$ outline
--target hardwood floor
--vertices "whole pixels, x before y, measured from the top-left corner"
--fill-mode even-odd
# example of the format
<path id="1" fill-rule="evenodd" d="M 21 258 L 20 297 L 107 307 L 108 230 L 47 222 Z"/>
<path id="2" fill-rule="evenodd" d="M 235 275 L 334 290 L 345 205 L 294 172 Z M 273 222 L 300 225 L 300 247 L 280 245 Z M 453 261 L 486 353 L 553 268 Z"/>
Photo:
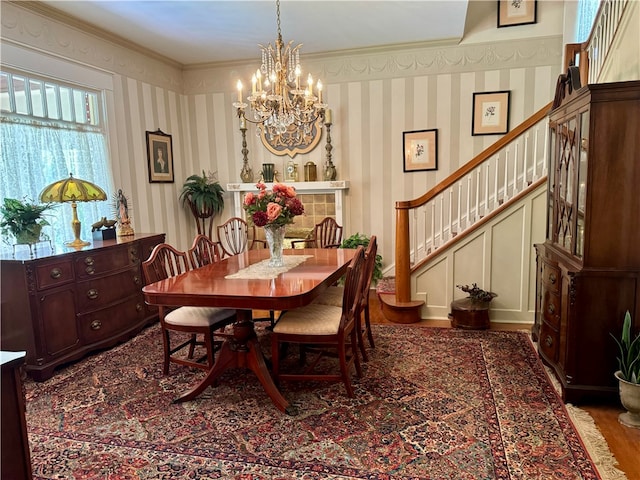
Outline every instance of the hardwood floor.
<path id="1" fill-rule="evenodd" d="M 606 405 L 594 404 L 592 405 L 579 405 L 580 408 L 586 411 L 591 415 L 600 431 L 606 440 L 618 463 L 617 468 L 625 473 L 628 480 L 640 480 L 640 429 L 627 428 L 618 422 L 618 415 L 625 410 L 620 405 Z M 376 295 L 372 290 L 370 298 L 370 306 L 371 322 L 379 324 L 390 323 L 382 314 Z M 423 320 L 414 325 L 420 325 L 447 328 L 451 328 L 448 320 Z M 522 330 L 523 326 L 515 324 L 492 324 L 491 329 L 500 330 Z"/>

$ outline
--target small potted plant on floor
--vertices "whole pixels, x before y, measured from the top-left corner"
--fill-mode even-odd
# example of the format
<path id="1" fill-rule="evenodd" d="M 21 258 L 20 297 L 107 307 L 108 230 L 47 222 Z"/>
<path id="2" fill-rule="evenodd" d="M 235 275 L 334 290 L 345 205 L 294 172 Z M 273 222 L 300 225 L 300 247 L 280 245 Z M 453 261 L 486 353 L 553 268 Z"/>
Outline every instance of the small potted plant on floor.
<path id="1" fill-rule="evenodd" d="M 490 327 L 490 321 L 488 313 L 491 301 L 498 295 L 495 293 L 481 289 L 475 282 L 471 286 L 467 285 L 456 285 L 456 287 L 469 295 L 465 298 L 454 300 L 451 304 L 451 311 L 450 315 L 452 327 L 468 329 L 486 329 Z"/>
<path id="2" fill-rule="evenodd" d="M 352 235 L 346 239 L 341 243 L 340 248 L 355 249 L 359 246 L 363 246 L 365 250 L 369 246 L 370 238 L 369 236 L 362 234 L 357 233 Z M 372 279 L 372 284 L 376 285 L 378 281 L 382 278 L 382 267 L 383 265 L 382 260 L 382 256 L 376 253 L 376 257 Z"/>
<path id="3" fill-rule="evenodd" d="M 22 200 L 9 198 L 5 198 L 0 208 L 2 219 L 0 226 L 2 234 L 6 242 L 12 235 L 15 240 L 15 244 L 27 244 L 31 245 L 36 243 L 42 238 L 42 228 L 49 224 L 44 215 L 45 212 L 53 208 L 53 204 L 48 203 L 44 204 L 38 204 L 33 202 L 26 198 Z"/>
<path id="4" fill-rule="evenodd" d="M 615 376 L 618 380 L 619 384 L 620 399 L 622 404 L 627 410 L 627 412 L 621 413 L 618 420 L 624 425 L 635 428 L 640 428 L 640 332 L 632 340 L 631 325 L 631 316 L 628 310 L 625 315 L 620 340 L 612 335 L 619 349 L 619 357 L 617 357 L 619 370 L 615 372 Z"/>

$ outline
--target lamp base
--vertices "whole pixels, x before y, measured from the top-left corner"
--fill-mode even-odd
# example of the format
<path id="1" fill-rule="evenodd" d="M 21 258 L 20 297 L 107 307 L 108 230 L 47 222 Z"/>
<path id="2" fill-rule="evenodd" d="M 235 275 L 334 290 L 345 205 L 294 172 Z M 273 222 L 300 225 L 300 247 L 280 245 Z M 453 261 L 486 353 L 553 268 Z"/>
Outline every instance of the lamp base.
<path id="1" fill-rule="evenodd" d="M 70 242 L 65 242 L 65 246 L 69 247 L 78 248 L 87 246 L 91 244 L 90 242 L 82 241 L 81 239 L 77 238 L 76 239 Z"/>

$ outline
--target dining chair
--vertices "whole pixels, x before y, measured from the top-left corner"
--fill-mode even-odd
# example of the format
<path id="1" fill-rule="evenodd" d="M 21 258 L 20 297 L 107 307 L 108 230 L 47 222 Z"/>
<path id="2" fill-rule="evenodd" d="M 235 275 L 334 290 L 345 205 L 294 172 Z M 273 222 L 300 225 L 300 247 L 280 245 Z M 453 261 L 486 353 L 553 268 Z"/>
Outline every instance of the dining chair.
<path id="1" fill-rule="evenodd" d="M 274 327 L 271 338 L 272 362 L 272 375 L 276 383 L 285 380 L 330 381 L 343 381 L 349 397 L 354 397 L 354 392 L 349 373 L 351 367 L 355 366 L 357 376 L 361 377 L 362 373 L 357 350 L 356 320 L 359 310 L 364 268 L 364 251 L 361 245 L 357 250 L 347 269 L 342 306 L 338 307 L 313 303 L 284 313 Z M 299 344 L 301 349 L 311 345 L 317 354 L 314 361 L 303 367 L 301 372 L 284 373 L 280 372 L 281 356 L 285 350 L 280 348 L 282 344 Z M 328 356 L 328 350 L 337 350 L 340 374 L 319 371 L 315 368 L 323 357 Z"/>
<path id="2" fill-rule="evenodd" d="M 365 346 L 364 335 L 366 334 L 368 342 L 371 348 L 375 347 L 370 321 L 369 298 L 377 252 L 377 237 L 371 236 L 365 252 L 364 281 L 362 285 L 363 289 L 359 314 L 356 319 L 357 323 L 356 330 L 358 338 L 358 343 L 362 356 L 364 362 L 368 361 L 368 357 Z M 324 305 L 337 306 L 341 306 L 343 301 L 344 287 L 340 286 L 331 286 L 324 291 L 313 303 Z"/>
<path id="3" fill-rule="evenodd" d="M 256 239 L 256 230 L 254 225 L 250 225 L 243 219 L 239 217 L 233 217 L 217 227 L 217 231 L 218 243 L 221 250 L 222 257 L 233 256 L 244 252 L 244 251 L 259 247 L 263 248 L 266 247 L 266 241 L 258 239 Z"/>
<path id="4" fill-rule="evenodd" d="M 158 310 L 163 342 L 163 374 L 168 375 L 170 362 L 191 367 L 207 370 L 213 366 L 215 351 L 221 346 L 221 341 L 214 341 L 214 335 L 223 335 L 219 330 L 232 323 L 235 319 L 235 310 L 222 308 L 185 306 L 171 309 L 159 305 Z M 155 246 L 151 253 L 149 258 L 142 263 L 143 272 L 146 284 L 152 283 L 180 275 L 190 269 L 186 253 L 179 251 L 169 244 L 163 243 Z M 189 339 L 172 347 L 172 332 L 179 332 L 189 334 Z M 196 346 L 204 346 L 207 354 L 199 358 L 194 358 Z M 202 335 L 203 339 L 198 341 L 198 335 Z M 185 358 L 183 351 L 188 348 Z"/>
<path id="5" fill-rule="evenodd" d="M 213 241 L 207 236 L 203 234 L 198 234 L 194 239 L 192 246 L 188 251 L 188 257 L 193 269 L 219 261 L 220 257 L 219 246 L 217 242 Z"/>
<path id="6" fill-rule="evenodd" d="M 343 227 L 337 223 L 335 219 L 331 217 L 325 217 L 322 221 L 315 225 L 311 237 L 307 239 L 295 240 L 291 242 L 292 248 L 298 248 L 297 245 L 304 244 L 302 248 L 337 248 L 340 246 L 342 239 Z"/>

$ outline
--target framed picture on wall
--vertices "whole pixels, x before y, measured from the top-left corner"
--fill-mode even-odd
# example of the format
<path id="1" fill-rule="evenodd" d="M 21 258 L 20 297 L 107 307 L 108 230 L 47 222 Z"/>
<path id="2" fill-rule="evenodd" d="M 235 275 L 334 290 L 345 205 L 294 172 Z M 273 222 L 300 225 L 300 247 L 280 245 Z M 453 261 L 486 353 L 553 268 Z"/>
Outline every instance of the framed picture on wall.
<path id="1" fill-rule="evenodd" d="M 493 92 L 473 93 L 473 100 L 472 129 L 472 135 L 483 135 L 504 134 L 508 132 L 509 126 L 509 107 L 510 91 L 497 91 Z"/>
<path id="2" fill-rule="evenodd" d="M 498 0 L 498 13 L 497 28 L 512 26 L 532 24 L 537 22 L 537 0 Z"/>
<path id="3" fill-rule="evenodd" d="M 174 177 L 172 143 L 172 139 L 171 135 L 164 133 L 159 128 L 156 132 L 146 131 L 147 160 L 149 175 L 149 183 L 174 183 Z"/>
<path id="4" fill-rule="evenodd" d="M 403 154 L 404 158 L 403 171 L 405 172 L 422 171 L 437 170 L 437 129 L 421 130 L 403 132 Z"/>

